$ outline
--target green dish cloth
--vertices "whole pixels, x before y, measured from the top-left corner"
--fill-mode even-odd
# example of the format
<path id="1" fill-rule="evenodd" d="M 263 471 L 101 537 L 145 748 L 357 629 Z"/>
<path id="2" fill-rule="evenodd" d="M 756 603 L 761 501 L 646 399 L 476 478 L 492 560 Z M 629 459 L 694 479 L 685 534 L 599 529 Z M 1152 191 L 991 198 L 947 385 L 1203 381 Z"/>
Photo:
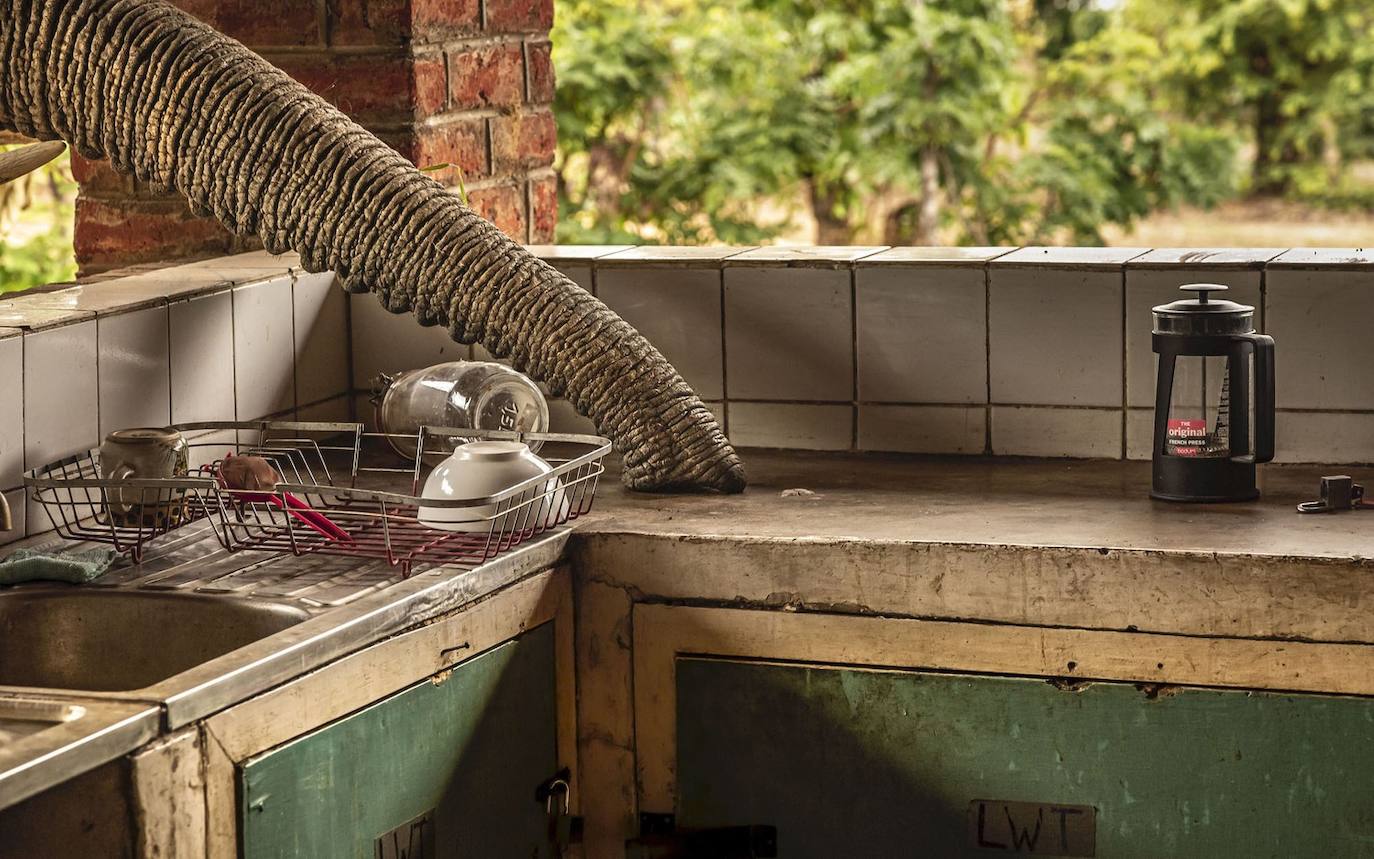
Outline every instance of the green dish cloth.
<path id="1" fill-rule="evenodd" d="M 37 580 L 83 584 L 97 579 L 109 569 L 117 553 L 113 549 L 99 548 L 81 551 L 66 551 L 46 547 L 42 548 L 22 548 L 0 561 L 0 585 L 8 585 Z"/>

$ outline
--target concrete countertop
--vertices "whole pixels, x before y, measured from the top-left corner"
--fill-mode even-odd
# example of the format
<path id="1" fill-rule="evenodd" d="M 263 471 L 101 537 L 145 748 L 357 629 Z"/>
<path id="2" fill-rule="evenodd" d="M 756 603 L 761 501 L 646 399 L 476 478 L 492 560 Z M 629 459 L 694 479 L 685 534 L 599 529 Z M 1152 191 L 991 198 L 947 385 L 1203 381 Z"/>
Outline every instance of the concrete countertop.
<path id="1" fill-rule="evenodd" d="M 1181 505 L 1149 499 L 1150 463 L 913 457 L 750 451 L 746 457 L 751 487 L 738 496 L 650 495 L 626 492 L 615 474 L 605 475 L 594 511 L 578 521 L 570 547 L 575 569 L 588 585 L 620 589 L 636 602 L 667 602 L 1188 635 L 1374 643 L 1374 511 L 1302 515 L 1294 505 L 1317 496 L 1319 476 L 1344 471 L 1327 467 L 1264 466 L 1262 500 L 1247 504 Z"/>
<path id="2" fill-rule="evenodd" d="M 1321 466 L 1262 466 L 1262 499 L 1251 503 L 1194 505 L 1155 501 L 1149 497 L 1149 462 L 942 458 L 752 451 L 745 456 L 751 486 L 740 496 L 631 494 L 610 473 L 599 487 L 595 510 L 578 524 L 579 533 L 622 533 L 730 538 L 884 541 L 1216 553 L 1353 560 L 1374 557 L 1374 510 L 1303 516 L 1295 511 L 1296 503 L 1316 498 L 1320 475 L 1351 471 Z M 1374 470 L 1364 476 L 1374 482 Z"/>

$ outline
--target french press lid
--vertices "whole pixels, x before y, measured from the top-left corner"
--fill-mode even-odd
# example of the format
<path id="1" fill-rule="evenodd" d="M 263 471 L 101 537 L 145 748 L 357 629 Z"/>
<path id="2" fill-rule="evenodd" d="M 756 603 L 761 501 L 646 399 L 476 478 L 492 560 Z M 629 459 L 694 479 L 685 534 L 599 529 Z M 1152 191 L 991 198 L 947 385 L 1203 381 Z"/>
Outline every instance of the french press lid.
<path id="1" fill-rule="evenodd" d="M 1196 293 L 1196 298 L 1176 300 L 1153 308 L 1154 333 L 1185 335 L 1226 335 L 1250 333 L 1254 331 L 1253 321 L 1254 307 L 1210 295 L 1228 290 L 1227 285 L 1196 283 L 1182 285 L 1179 290 Z"/>

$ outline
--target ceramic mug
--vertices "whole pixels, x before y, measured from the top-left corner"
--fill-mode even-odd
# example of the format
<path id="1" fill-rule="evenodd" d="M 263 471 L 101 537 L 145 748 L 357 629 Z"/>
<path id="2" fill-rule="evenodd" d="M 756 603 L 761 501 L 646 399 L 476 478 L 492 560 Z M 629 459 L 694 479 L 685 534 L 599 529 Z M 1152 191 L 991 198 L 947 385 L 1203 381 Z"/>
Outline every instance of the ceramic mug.
<path id="1" fill-rule="evenodd" d="M 99 461 L 102 479 L 116 481 L 131 479 L 167 479 L 186 476 L 189 471 L 189 451 L 187 443 L 179 432 L 171 428 L 133 428 L 112 432 L 105 439 L 100 449 Z M 180 523 L 185 514 L 185 500 L 182 491 L 110 487 L 106 491 L 106 506 L 113 524 L 126 527 L 169 527 Z"/>

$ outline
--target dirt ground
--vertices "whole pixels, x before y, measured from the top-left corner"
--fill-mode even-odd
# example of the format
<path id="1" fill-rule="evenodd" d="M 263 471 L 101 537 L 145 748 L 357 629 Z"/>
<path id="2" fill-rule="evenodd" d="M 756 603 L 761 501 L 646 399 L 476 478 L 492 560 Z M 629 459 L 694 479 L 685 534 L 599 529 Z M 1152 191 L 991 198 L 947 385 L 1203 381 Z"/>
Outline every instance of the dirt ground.
<path id="1" fill-rule="evenodd" d="M 1231 202 L 1209 211 L 1193 209 L 1157 213 L 1139 223 L 1129 232 L 1114 231 L 1107 236 L 1107 244 L 1115 246 L 1168 247 L 1374 247 L 1374 212 L 1342 212 L 1312 208 L 1278 200 L 1249 200 Z"/>

